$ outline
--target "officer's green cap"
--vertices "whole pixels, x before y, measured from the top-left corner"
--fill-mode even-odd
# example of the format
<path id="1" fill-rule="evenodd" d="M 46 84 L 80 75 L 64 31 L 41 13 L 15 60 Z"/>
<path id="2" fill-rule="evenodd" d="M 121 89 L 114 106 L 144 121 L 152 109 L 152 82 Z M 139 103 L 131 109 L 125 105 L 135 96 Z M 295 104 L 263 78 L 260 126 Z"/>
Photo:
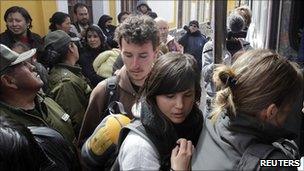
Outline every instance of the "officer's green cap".
<path id="1" fill-rule="evenodd" d="M 65 32 L 61 30 L 58 30 L 51 32 L 46 35 L 44 41 L 44 48 L 46 48 L 48 46 L 52 46 L 54 50 L 58 50 L 65 45 L 71 42 L 72 41 L 77 41 L 81 40 L 77 37 L 74 37 L 72 38 Z"/>
<path id="2" fill-rule="evenodd" d="M 30 58 L 36 53 L 36 49 L 32 49 L 28 51 L 24 52 L 20 54 L 19 54 L 16 52 L 15 52 L 6 46 L 2 44 L 0 44 L 0 49 L 1 53 L 0 58 L 0 75 L 2 75 L 6 69 L 10 66 L 12 66 L 20 63 Z"/>

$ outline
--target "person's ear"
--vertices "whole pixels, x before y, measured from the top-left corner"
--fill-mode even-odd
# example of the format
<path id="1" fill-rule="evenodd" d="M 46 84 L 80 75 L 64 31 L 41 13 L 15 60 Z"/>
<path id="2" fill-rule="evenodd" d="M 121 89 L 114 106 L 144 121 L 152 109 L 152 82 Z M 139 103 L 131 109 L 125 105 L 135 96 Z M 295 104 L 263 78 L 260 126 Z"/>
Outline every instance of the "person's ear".
<path id="1" fill-rule="evenodd" d="M 69 52 L 73 53 L 74 52 L 73 45 L 74 47 L 74 43 L 70 43 L 68 47 L 69 48 Z"/>
<path id="2" fill-rule="evenodd" d="M 276 105 L 272 103 L 273 104 L 271 104 L 261 112 L 260 117 L 261 120 L 264 121 L 273 123 L 274 120 L 275 122 L 275 117 L 276 119 L 278 113 L 278 109 Z"/>
<path id="3" fill-rule="evenodd" d="M 10 87 L 11 88 L 16 89 L 18 88 L 16 84 L 16 79 L 11 76 L 7 75 L 2 75 L 0 78 L 1 79 L 1 83 L 6 87 Z"/>
<path id="4" fill-rule="evenodd" d="M 274 104 L 272 104 L 268 106 L 266 110 L 267 114 L 266 113 L 267 119 L 267 120 L 271 120 L 275 118 L 276 117 L 278 113 L 278 109 L 276 105 Z"/>
<path id="5" fill-rule="evenodd" d="M 61 27 L 61 25 L 57 24 L 55 24 L 56 28 L 57 29 Z"/>

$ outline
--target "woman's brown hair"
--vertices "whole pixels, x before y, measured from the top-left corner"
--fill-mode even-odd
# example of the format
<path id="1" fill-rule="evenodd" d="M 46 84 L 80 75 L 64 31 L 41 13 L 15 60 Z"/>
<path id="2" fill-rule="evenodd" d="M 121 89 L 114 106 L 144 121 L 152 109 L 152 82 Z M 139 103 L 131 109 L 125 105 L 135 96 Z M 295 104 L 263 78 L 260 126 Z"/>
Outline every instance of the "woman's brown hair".
<path id="1" fill-rule="evenodd" d="M 218 89 L 215 99 L 212 112 L 213 117 L 213 121 L 215 121 L 220 113 L 226 111 L 231 116 L 241 113 L 254 116 L 258 115 L 261 111 L 271 104 L 274 103 L 280 110 L 287 105 L 291 105 L 298 100 L 302 96 L 303 86 L 303 76 L 300 70 L 295 63 L 289 61 L 275 52 L 264 49 L 260 49 L 256 50 L 247 51 L 238 58 L 231 67 L 221 65 L 216 68 L 213 77 L 214 81 Z"/>

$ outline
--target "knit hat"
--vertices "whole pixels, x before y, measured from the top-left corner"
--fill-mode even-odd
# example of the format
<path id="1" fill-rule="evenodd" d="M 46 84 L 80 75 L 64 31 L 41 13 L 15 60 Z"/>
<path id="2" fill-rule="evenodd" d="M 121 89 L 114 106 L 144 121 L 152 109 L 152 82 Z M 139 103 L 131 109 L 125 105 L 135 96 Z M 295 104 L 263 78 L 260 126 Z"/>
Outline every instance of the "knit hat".
<path id="1" fill-rule="evenodd" d="M 32 49 L 28 51 L 24 52 L 20 54 L 19 54 L 16 52 L 15 52 L 6 46 L 2 44 L 0 44 L 1 47 L 0 48 L 1 55 L 0 58 L 0 75 L 2 75 L 5 70 L 9 67 L 20 63 L 30 58 L 36 53 L 36 49 Z"/>
<path id="2" fill-rule="evenodd" d="M 197 22 L 199 21 L 193 20 L 189 22 L 189 26 L 194 25 L 198 26 L 196 27 L 199 28 L 199 23 Z"/>
<path id="3" fill-rule="evenodd" d="M 71 42 L 71 41 L 76 42 L 81 40 L 77 37 L 74 37 L 72 38 L 65 32 L 61 30 L 57 30 L 52 32 L 51 32 L 46 35 L 44 41 L 44 48 L 45 48 L 50 45 L 52 46 L 54 50 L 58 50 L 65 45 Z"/>

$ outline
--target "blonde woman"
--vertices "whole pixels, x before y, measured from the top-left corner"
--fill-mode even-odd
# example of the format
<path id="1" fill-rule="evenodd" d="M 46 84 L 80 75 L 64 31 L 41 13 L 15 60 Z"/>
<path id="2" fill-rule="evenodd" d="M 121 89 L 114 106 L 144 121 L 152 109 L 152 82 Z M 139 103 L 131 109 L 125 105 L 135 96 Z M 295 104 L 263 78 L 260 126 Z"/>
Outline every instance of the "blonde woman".
<path id="1" fill-rule="evenodd" d="M 303 85 L 303 77 L 296 65 L 282 57 L 276 53 L 269 50 L 252 50 L 245 53 L 238 57 L 231 67 L 220 65 L 215 69 L 213 79 L 218 89 L 211 113 L 204 113 L 205 123 L 198 145 L 196 154 L 193 159 L 193 170 L 199 169 L 216 170 L 278 170 L 283 168 L 277 168 L 284 165 L 276 161 L 271 165 L 277 167 L 262 167 L 260 159 L 285 159 L 293 161 L 298 157 L 298 149 L 294 142 L 290 140 L 295 138 L 294 133 L 287 129 L 287 123 L 302 111 Z M 296 167 L 285 167 L 286 170 L 296 170 Z M 288 166 L 296 166 L 294 163 Z"/>

